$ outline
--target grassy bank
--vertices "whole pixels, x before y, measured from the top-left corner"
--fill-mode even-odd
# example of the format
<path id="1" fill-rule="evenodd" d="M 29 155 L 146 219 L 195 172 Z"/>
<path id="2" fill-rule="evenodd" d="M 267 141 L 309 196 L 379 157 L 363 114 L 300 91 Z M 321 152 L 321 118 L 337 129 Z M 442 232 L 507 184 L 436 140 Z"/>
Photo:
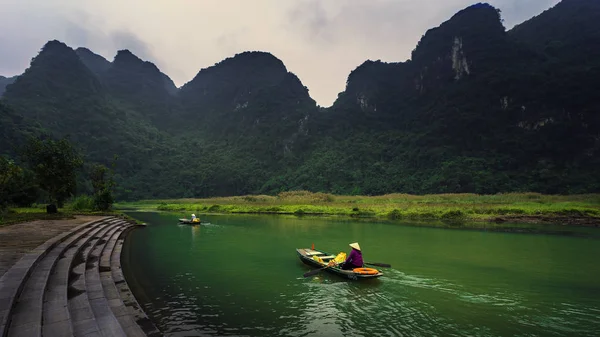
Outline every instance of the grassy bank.
<path id="1" fill-rule="evenodd" d="M 58 213 L 52 214 L 46 214 L 46 205 L 38 205 L 36 204 L 31 207 L 23 208 L 11 208 L 0 214 L 0 227 L 13 224 L 38 220 L 49 220 L 72 219 L 77 215 L 98 215 L 96 216 L 110 215 L 117 216 L 132 222 L 138 223 L 139 222 L 117 210 L 105 212 L 94 211 L 86 209 L 80 209 L 70 204 L 65 205 L 65 207 L 58 209 Z"/>
<path id="2" fill-rule="evenodd" d="M 339 196 L 322 193 L 314 193 L 303 191 L 294 192 L 283 192 L 276 196 L 258 195 L 200 199 L 186 199 L 152 200 L 114 204 L 116 208 L 123 209 L 153 210 L 178 212 L 252 214 L 276 214 L 317 215 L 397 219 L 457 221 L 490 221 L 561 222 L 569 224 L 579 224 L 596 225 L 600 223 L 600 195 L 596 194 L 563 196 L 557 195 L 544 195 L 536 193 L 516 193 L 489 195 L 461 194 L 420 195 L 392 194 L 380 196 Z"/>

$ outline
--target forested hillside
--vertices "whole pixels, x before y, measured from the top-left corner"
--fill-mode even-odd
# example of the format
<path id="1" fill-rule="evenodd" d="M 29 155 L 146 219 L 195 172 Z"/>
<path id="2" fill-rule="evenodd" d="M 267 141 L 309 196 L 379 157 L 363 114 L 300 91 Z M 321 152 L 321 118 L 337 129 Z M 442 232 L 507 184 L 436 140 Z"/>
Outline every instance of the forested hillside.
<path id="1" fill-rule="evenodd" d="M 600 102 L 595 94 L 600 85 L 600 2 L 589 0 L 567 0 L 507 32 L 501 22 L 501 12 L 487 4 L 475 4 L 425 33 L 407 62 L 392 63 L 368 60 L 349 74 L 346 87 L 331 108 L 318 108 L 304 85 L 277 57 L 265 52 L 243 52 L 201 71 L 180 89 L 154 65 L 122 49 L 111 62 L 83 47 L 75 50 L 58 41 L 48 41 L 23 75 L 10 79 L 0 77 L 0 92 L 6 86 L 0 109 L 1 153 L 17 158 L 17 150 L 27 134 L 69 135 L 90 162 L 109 163 L 115 153 L 119 155 L 116 168 L 117 199 L 196 197 L 266 193 L 302 189 L 342 194 L 425 193 L 537 191 L 547 193 L 580 193 L 600 191 Z"/>
<path id="2" fill-rule="evenodd" d="M 599 64 L 598 52 L 600 33 L 600 1 L 567 1 L 508 32 L 502 27 L 499 12 L 487 4 L 477 4 L 458 13 L 448 21 L 426 33 L 413 52 L 412 59 L 404 63 L 365 62 L 349 75 L 347 87 L 332 107 L 318 117 L 320 134 L 315 141 L 316 149 L 298 170 L 280 179 L 310 189 L 330 189 L 338 193 L 356 192 L 377 194 L 398 191 L 414 193 L 467 192 L 490 193 L 505 191 L 531 190 L 549 193 L 576 193 L 598 191 L 600 182 L 595 172 L 599 171 L 600 127 L 599 102 L 593 92 L 600 87 Z M 546 40 L 569 49 L 559 53 L 556 47 L 551 51 L 540 49 L 537 44 Z"/>
<path id="3" fill-rule="evenodd" d="M 6 86 L 14 82 L 15 78 L 16 77 L 10 77 L 8 78 L 0 75 L 0 97 L 2 96 L 5 90 Z"/>

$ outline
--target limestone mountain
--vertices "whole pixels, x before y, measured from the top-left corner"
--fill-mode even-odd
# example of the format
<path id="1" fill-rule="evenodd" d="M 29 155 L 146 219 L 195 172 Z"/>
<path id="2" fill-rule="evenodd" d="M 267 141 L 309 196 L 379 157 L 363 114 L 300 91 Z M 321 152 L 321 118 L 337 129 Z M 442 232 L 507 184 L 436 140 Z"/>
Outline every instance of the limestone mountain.
<path id="1" fill-rule="evenodd" d="M 87 160 L 108 164 L 114 154 L 125 155 L 126 160 L 120 162 L 120 173 L 129 176 L 140 171 L 150 159 L 148 152 L 157 153 L 171 149 L 158 141 L 163 138 L 159 131 L 140 113 L 115 104 L 101 81 L 81 60 L 75 51 L 60 41 L 49 41 L 32 61 L 29 68 L 8 87 L 3 100 L 12 107 L 5 110 L 10 112 L 11 121 L 18 120 L 20 125 L 15 127 L 28 132 L 16 134 L 24 137 L 26 133 L 33 134 L 47 134 L 59 137 L 67 135 L 85 154 Z M 22 144 L 23 138 L 17 138 L 10 144 L 4 143 L 0 145 L 0 152 L 9 152 L 8 146 Z"/>
<path id="2" fill-rule="evenodd" d="M 592 0 L 563 0 L 554 7 L 527 21 L 514 27 L 509 33 L 511 37 L 523 44 L 554 59 L 574 64 L 581 62 L 587 63 L 597 61 L 600 49 L 598 17 L 600 16 L 600 2 Z"/>
<path id="3" fill-rule="evenodd" d="M 62 42 L 54 40 L 45 44 L 40 52 L 32 61 L 29 68 L 15 80 L 15 82 L 6 88 L 4 99 L 27 119 L 35 121 L 32 125 L 38 125 L 42 129 L 62 134 L 72 131 L 70 127 L 78 124 L 80 128 L 91 127 L 90 132 L 95 133 L 99 131 L 94 129 L 92 121 L 99 114 L 107 114 L 102 108 L 104 94 L 101 83 L 94 75 L 80 60 L 76 53 Z M 80 135 L 80 132 L 75 132 L 75 136 Z"/>
<path id="4" fill-rule="evenodd" d="M 271 157 L 280 157 L 291 151 L 298 138 L 306 134 L 306 124 L 309 116 L 316 111 L 316 102 L 308 95 L 308 90 L 293 73 L 288 72 L 282 61 L 269 53 L 261 52 L 245 52 L 225 60 L 211 67 L 202 70 L 189 82 L 182 87 L 178 96 L 183 109 L 183 121 L 187 127 L 183 129 L 195 133 L 200 131 L 214 137 L 243 145 L 248 145 L 248 139 L 252 138 L 252 147 L 259 153 L 264 153 Z"/>
<path id="5" fill-rule="evenodd" d="M 410 192 L 492 192 L 523 189 L 551 192 L 583 191 L 600 186 L 591 172 L 600 168 L 597 158 L 599 126 L 598 104 L 592 91 L 598 87 L 598 58 L 589 57 L 597 46 L 600 14 L 597 1 L 564 1 L 554 8 L 506 33 L 502 25 L 499 11 L 487 4 L 477 4 L 464 9 L 445 22 L 425 34 L 413 52 L 411 60 L 402 63 L 366 62 L 353 71 L 348 78 L 346 90 L 340 94 L 332 108 L 319 116 L 321 134 L 336 134 L 336 140 L 319 143 L 315 161 L 324 156 L 337 159 L 330 167 L 338 167 L 323 177 L 324 165 L 314 166 L 308 161 L 301 168 L 309 176 L 319 173 L 324 183 L 333 181 L 345 191 L 359 190 L 374 193 L 383 193 L 400 190 Z M 378 168 L 378 175 L 394 177 L 383 185 L 375 180 L 368 183 L 356 182 L 371 179 L 351 172 L 373 172 L 373 162 Z M 553 55 L 539 49 L 539 41 L 553 41 Z M 565 55 L 559 54 L 556 47 L 566 38 L 569 48 Z M 303 188 L 318 189 L 329 186 L 314 182 L 303 184 Z M 354 149 L 351 154 L 343 149 L 351 144 Z M 348 177 L 340 178 L 340 171 L 348 171 Z M 366 163 L 356 162 L 357 153 Z M 544 29 L 555 25 L 565 29 Z M 362 148 L 355 144 L 370 144 Z"/>
<path id="6" fill-rule="evenodd" d="M 173 82 L 156 67 L 153 63 L 142 60 L 127 50 L 121 50 L 117 54 L 110 66 L 99 76 L 106 87 L 111 96 L 117 99 L 123 104 L 136 111 L 143 114 L 152 120 L 158 126 L 163 126 L 171 117 L 173 102 L 172 93 L 177 90 Z"/>
<path id="7" fill-rule="evenodd" d="M 0 129 L 7 141 L 0 144 L 0 153 L 8 153 L 7 148 L 26 133 L 48 131 L 57 135 L 71 134 L 92 161 L 107 162 L 116 153 L 123 159 L 117 164 L 118 198 L 201 197 L 205 196 L 274 193 L 284 190 L 303 189 L 343 194 L 430 193 L 536 191 L 550 193 L 600 192 L 600 104 L 595 95 L 600 82 L 600 14 L 598 1 L 564 0 L 554 7 L 506 32 L 499 10 L 483 2 L 468 7 L 424 34 L 407 62 L 366 61 L 349 74 L 346 87 L 331 108 L 318 108 L 297 76 L 287 70 L 283 62 L 268 52 L 243 52 L 204 69 L 180 89 L 157 67 L 125 50 L 119 51 L 112 62 L 82 47 L 75 51 L 58 41 L 50 41 L 33 60 L 30 67 L 7 88 L 1 110 Z"/>
<path id="8" fill-rule="evenodd" d="M 106 72 L 111 66 L 111 63 L 103 57 L 99 55 L 94 53 L 90 50 L 86 48 L 80 47 L 75 50 L 76 53 L 85 66 L 87 66 L 92 72 L 98 76 L 100 76 Z"/>

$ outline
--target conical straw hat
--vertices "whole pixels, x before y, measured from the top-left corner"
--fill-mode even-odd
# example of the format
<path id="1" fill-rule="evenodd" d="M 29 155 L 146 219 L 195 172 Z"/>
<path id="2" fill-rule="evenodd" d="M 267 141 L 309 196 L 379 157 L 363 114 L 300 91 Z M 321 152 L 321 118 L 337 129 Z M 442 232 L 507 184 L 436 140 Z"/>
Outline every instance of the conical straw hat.
<path id="1" fill-rule="evenodd" d="M 350 243 L 349 246 L 357 250 L 361 251 L 361 249 L 358 243 L 356 242 L 354 243 Z"/>

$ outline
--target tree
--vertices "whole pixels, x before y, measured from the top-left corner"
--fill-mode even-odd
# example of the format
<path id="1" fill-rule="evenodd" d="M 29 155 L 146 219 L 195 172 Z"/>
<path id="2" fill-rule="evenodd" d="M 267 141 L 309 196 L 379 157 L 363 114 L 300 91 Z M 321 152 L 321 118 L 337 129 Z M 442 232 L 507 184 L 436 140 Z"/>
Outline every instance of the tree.
<path id="1" fill-rule="evenodd" d="M 35 202 L 38 196 L 38 187 L 35 183 L 33 175 L 34 173 L 15 164 L 14 161 L 0 155 L 0 211 L 11 205 L 16 205 L 20 207 L 28 207 Z"/>
<path id="2" fill-rule="evenodd" d="M 94 164 L 91 170 L 90 177 L 94 191 L 94 206 L 98 209 L 104 211 L 109 210 L 114 202 L 114 199 L 112 195 L 112 190 L 115 184 L 114 179 L 114 168 L 117 157 L 115 155 L 112 165 L 112 170 L 101 164 Z"/>
<path id="3" fill-rule="evenodd" d="M 0 210 L 4 210 L 7 206 L 13 195 L 16 189 L 16 183 L 19 179 L 19 177 L 22 173 L 22 168 L 16 165 L 13 161 L 6 158 L 0 155 Z"/>
<path id="4" fill-rule="evenodd" d="M 35 174 L 36 179 L 39 186 L 48 193 L 51 203 L 56 203 L 58 207 L 63 207 L 64 201 L 74 193 L 76 189 L 76 170 L 84 164 L 81 155 L 70 143 L 66 137 L 58 140 L 50 139 L 30 138 L 25 146 L 23 153 L 24 160 Z"/>

